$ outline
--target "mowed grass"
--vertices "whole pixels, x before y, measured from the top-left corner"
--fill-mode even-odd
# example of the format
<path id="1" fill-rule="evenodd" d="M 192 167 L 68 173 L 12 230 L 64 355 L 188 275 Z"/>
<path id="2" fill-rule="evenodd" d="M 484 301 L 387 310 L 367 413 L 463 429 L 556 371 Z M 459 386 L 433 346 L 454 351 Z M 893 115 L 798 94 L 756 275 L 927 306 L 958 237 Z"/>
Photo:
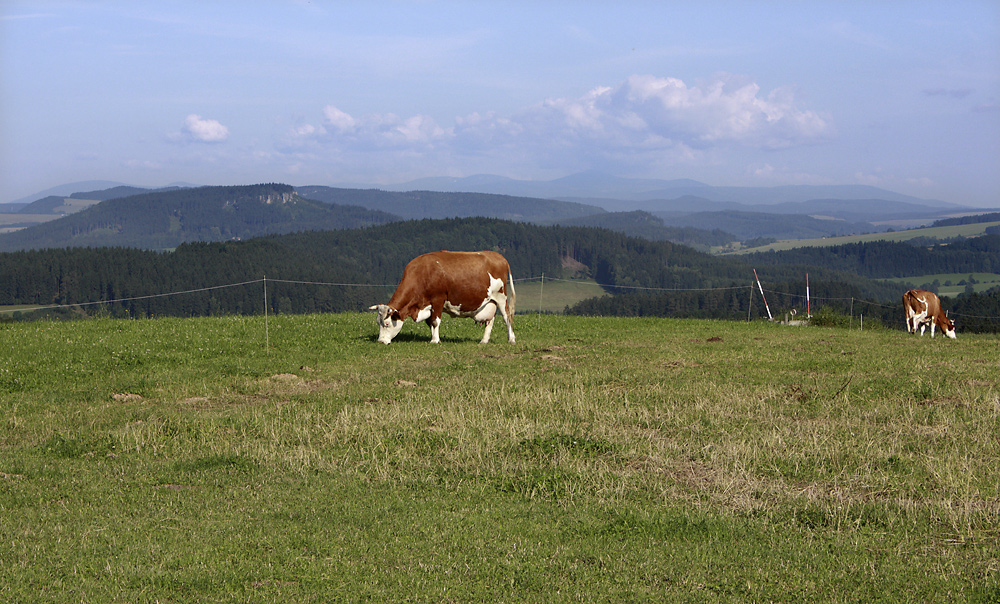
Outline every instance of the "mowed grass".
<path id="1" fill-rule="evenodd" d="M 441 345 L 430 345 L 427 326 L 408 324 L 390 347 L 375 343 L 372 315 L 340 314 L 259 318 L 100 320 L 0 324 L 0 600 L 15 602 L 326 602 L 347 601 L 472 602 L 997 602 L 1000 565 L 1000 339 L 962 333 L 956 341 L 868 328 L 864 331 L 715 321 L 519 316 L 515 346 L 495 329 L 493 344 L 478 345 L 481 329 L 469 320 L 444 320 Z"/>

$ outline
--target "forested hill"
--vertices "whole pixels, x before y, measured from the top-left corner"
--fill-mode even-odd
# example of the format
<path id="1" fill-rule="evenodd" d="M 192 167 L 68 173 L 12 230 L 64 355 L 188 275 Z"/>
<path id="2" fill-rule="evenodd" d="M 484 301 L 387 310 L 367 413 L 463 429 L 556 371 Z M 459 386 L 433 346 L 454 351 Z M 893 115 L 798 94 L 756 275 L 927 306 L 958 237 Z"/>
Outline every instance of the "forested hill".
<path id="1" fill-rule="evenodd" d="M 160 191 L 110 199 L 59 219 L 0 236 L 0 251 L 72 247 L 133 247 L 156 250 L 171 249 L 185 242 L 204 241 L 221 241 L 308 230 L 356 228 L 392 222 L 400 218 L 386 213 L 354 206 L 338 205 L 303 199 L 287 184 L 262 184 L 246 186 L 203 187 Z"/>
<path id="2" fill-rule="evenodd" d="M 850 222 L 842 220 L 827 220 L 799 214 L 784 214 L 727 210 L 708 212 L 700 212 L 681 215 L 666 213 L 659 214 L 667 225 L 684 226 L 700 229 L 717 229 L 735 235 L 734 240 L 747 240 L 765 237 L 772 237 L 778 239 L 793 239 L 816 238 L 861 233 L 877 232 L 878 228 L 868 222 Z"/>
<path id="3" fill-rule="evenodd" d="M 495 194 L 421 191 L 396 192 L 373 189 L 347 189 L 322 186 L 296 187 L 296 192 L 306 198 L 331 203 L 359 206 L 392 214 L 407 219 L 481 217 L 540 223 L 551 223 L 567 219 L 606 213 L 602 208 L 581 203 Z"/>
<path id="4" fill-rule="evenodd" d="M 440 249 L 472 250 L 496 249 L 509 259 L 515 279 L 579 275 L 578 269 L 624 299 L 638 289 L 656 300 L 647 304 L 651 314 L 732 318 L 747 314 L 752 270 L 742 259 L 711 256 L 677 244 L 632 238 L 604 229 L 573 227 L 548 227 L 492 219 L 472 218 L 464 219 L 407 221 L 354 230 L 304 232 L 237 242 L 184 244 L 167 253 L 121 248 L 81 249 L 54 249 L 0 254 L 0 305 L 74 304 L 148 296 L 109 305 L 84 307 L 83 312 L 101 311 L 134 316 L 172 315 L 179 316 L 264 312 L 260 287 L 228 287 L 268 276 L 268 310 L 283 313 L 360 310 L 388 299 L 407 262 L 418 254 Z M 818 268 L 812 274 L 814 295 L 873 297 L 880 300 L 898 300 L 900 288 Z M 767 288 L 804 292 L 803 272 L 797 267 L 757 268 Z M 174 296 L 148 297 L 170 292 L 204 289 L 209 291 Z M 312 282 L 325 284 L 283 284 L 278 281 Z M 760 313 L 760 299 L 753 311 Z"/>
<path id="5" fill-rule="evenodd" d="M 640 237 L 654 241 L 671 241 L 706 251 L 712 246 L 722 246 L 738 239 L 735 235 L 718 229 L 704 229 L 689 227 L 667 226 L 662 218 L 645 211 L 633 211 L 631 212 L 612 212 L 558 221 L 562 226 L 585 226 L 607 228 L 631 236 Z"/>
<path id="6" fill-rule="evenodd" d="M 105 200 L 149 193 L 158 193 L 178 190 L 182 187 L 173 186 L 154 189 L 148 189 L 131 186 L 123 185 L 107 189 L 84 192 L 77 192 L 70 195 L 71 198 L 79 199 L 105 201 Z"/>

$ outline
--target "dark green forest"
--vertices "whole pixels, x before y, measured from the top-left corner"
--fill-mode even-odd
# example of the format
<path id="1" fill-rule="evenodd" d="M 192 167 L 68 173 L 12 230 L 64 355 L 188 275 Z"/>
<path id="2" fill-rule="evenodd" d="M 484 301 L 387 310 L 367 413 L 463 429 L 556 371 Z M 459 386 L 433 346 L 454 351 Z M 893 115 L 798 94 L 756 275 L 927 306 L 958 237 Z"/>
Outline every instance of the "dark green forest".
<path id="1" fill-rule="evenodd" d="M 262 314 L 265 308 L 264 283 L 268 313 L 291 313 L 358 311 L 389 298 L 407 261 L 422 253 L 442 249 L 468 250 L 494 249 L 507 256 L 515 279 L 586 276 L 597 281 L 613 296 L 590 299 L 568 309 L 567 313 L 634 316 L 704 317 L 736 320 L 766 316 L 759 292 L 753 289 L 753 267 L 757 270 L 775 318 L 792 309 L 804 311 L 805 275 L 808 271 L 814 311 L 821 306 L 881 319 L 887 325 L 902 327 L 900 297 L 907 287 L 870 278 L 868 246 L 846 246 L 823 259 L 783 253 L 737 258 L 712 256 L 678 244 L 626 236 L 609 229 L 536 225 L 484 218 L 394 222 L 365 228 L 271 235 L 244 241 L 184 243 L 169 253 L 131 248 L 70 248 L 0 253 L 0 305 L 61 306 L 28 315 L 83 316 L 102 314 L 133 317 Z M 979 316 L 984 320 L 957 319 L 963 330 L 996 331 L 1000 307 L 1000 291 L 943 301 L 951 312 Z M 982 272 L 996 257 L 992 241 L 971 241 L 940 254 L 983 256 L 961 270 Z M 913 268 L 914 247 L 893 243 L 887 248 L 876 246 L 880 264 L 904 263 Z M 586 267 L 582 274 L 563 271 L 567 258 Z M 1 315 L 9 320 L 25 317 L 24 312 Z M 881 273 L 897 270 L 885 265 Z"/>
<path id="2" fill-rule="evenodd" d="M 629 237 L 606 229 L 574 227 L 547 227 L 490 219 L 470 219 L 405 221 L 361 229 L 307 232 L 235 242 L 182 244 L 170 253 L 126 248 L 51 249 L 0 254 L 0 304 L 67 305 L 213 287 L 263 279 L 348 284 L 343 286 L 276 284 L 269 293 L 273 312 L 298 312 L 360 310 L 389 296 L 407 262 L 418 254 L 439 249 L 497 249 L 509 259 L 516 279 L 562 275 L 564 257 L 586 265 L 589 277 L 607 286 L 611 293 L 623 293 L 634 287 L 675 289 L 743 287 L 751 282 L 750 266 L 741 261 L 711 256 L 681 245 Z M 131 300 L 104 306 L 104 311 L 140 316 L 256 313 L 264 311 L 260 293 L 238 286 L 194 294 Z M 800 279 L 803 272 L 794 267 L 775 267 L 758 271 L 771 286 Z M 858 294 L 883 299 L 895 297 L 898 287 L 863 280 L 855 285 Z M 846 283 L 857 278 L 820 269 L 815 278 Z M 679 307 L 678 313 L 696 309 Z"/>
<path id="3" fill-rule="evenodd" d="M 931 226 L 934 227 L 973 224 L 988 222 L 1000 221 L 1000 212 L 989 213 L 981 214 L 936 220 Z"/>
<path id="4" fill-rule="evenodd" d="M 716 228 L 704 229 L 682 226 L 667 226 L 662 218 L 645 211 L 632 211 L 628 212 L 613 212 L 557 221 L 561 226 L 578 226 L 607 228 L 628 235 L 656 241 L 670 241 L 693 247 L 706 252 L 711 246 L 721 246 L 739 239 L 734 235 Z"/>
<path id="5" fill-rule="evenodd" d="M 825 220 L 806 215 L 768 213 L 732 210 L 692 213 L 681 216 L 673 216 L 667 213 L 660 214 L 667 225 L 686 226 L 701 229 L 717 229 L 735 235 L 734 240 L 746 240 L 764 237 L 772 237 L 778 239 L 802 239 L 875 232 L 880 230 L 868 222 L 850 222 L 839 220 Z"/>
<path id="6" fill-rule="evenodd" d="M 928 246 L 914 246 L 907 242 L 878 241 L 826 247 L 804 247 L 778 252 L 771 251 L 754 253 L 746 256 L 746 261 L 756 266 L 774 266 L 797 265 L 822 267 L 851 273 L 870 278 L 891 278 L 930 274 L 983 272 L 1000 273 L 1000 235 L 986 235 L 980 237 L 963 239 L 948 243 Z"/>

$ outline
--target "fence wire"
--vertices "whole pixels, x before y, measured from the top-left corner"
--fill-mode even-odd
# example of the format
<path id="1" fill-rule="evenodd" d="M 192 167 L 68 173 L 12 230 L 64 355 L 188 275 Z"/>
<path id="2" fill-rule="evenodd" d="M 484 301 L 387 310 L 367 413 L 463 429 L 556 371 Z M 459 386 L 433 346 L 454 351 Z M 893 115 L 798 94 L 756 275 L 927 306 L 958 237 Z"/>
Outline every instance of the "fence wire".
<path id="1" fill-rule="evenodd" d="M 397 284 L 370 284 L 279 279 L 263 277 L 263 278 L 235 283 L 184 290 L 137 296 L 93 301 L 8 309 L 0 309 L 0 314 L 19 312 L 31 312 L 69 308 L 112 304 L 199 293 L 210 291 L 258 284 L 277 283 L 296 285 L 343 287 L 393 288 Z M 719 287 L 691 288 L 671 288 L 604 284 L 591 281 L 584 282 L 575 280 L 547 277 L 543 276 L 514 279 L 514 283 L 539 282 L 561 282 L 584 286 L 590 286 L 606 289 L 630 290 L 650 292 L 694 292 L 739 290 L 750 288 L 752 294 L 754 284 Z M 761 288 L 765 293 L 788 298 L 821 302 L 842 302 L 859 303 L 882 308 L 894 308 L 900 305 L 889 305 L 853 297 L 832 297 L 810 296 Z M 999 317 L 953 313 L 949 316 L 998 321 Z"/>

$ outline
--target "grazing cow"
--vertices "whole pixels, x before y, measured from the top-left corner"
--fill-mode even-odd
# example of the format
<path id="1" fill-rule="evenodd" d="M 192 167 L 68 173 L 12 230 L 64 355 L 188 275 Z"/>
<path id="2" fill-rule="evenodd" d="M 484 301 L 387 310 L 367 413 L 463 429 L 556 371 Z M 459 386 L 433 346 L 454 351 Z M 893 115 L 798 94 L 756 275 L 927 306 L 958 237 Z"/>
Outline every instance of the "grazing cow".
<path id="1" fill-rule="evenodd" d="M 910 290 L 903 295 L 903 302 L 906 318 L 907 329 L 909 333 L 916 333 L 918 326 L 922 337 L 927 326 L 930 325 L 932 339 L 935 334 L 935 326 L 939 327 L 948 338 L 956 339 L 954 323 L 946 316 L 942 309 L 938 296 L 932 292 L 923 290 Z"/>
<path id="2" fill-rule="evenodd" d="M 458 317 L 468 317 L 486 325 L 481 344 L 489 341 L 495 316 L 498 310 L 506 324 L 510 343 L 516 342 L 512 324 L 516 296 L 508 262 L 501 254 L 491 251 L 466 252 L 440 251 L 421 255 L 410 261 L 405 268 L 402 277 L 389 303 L 372 306 L 369 310 L 377 310 L 378 341 L 388 345 L 399 332 L 407 316 L 417 322 L 426 321 L 431 328 L 431 343 L 440 343 L 439 329 L 442 313 Z"/>

